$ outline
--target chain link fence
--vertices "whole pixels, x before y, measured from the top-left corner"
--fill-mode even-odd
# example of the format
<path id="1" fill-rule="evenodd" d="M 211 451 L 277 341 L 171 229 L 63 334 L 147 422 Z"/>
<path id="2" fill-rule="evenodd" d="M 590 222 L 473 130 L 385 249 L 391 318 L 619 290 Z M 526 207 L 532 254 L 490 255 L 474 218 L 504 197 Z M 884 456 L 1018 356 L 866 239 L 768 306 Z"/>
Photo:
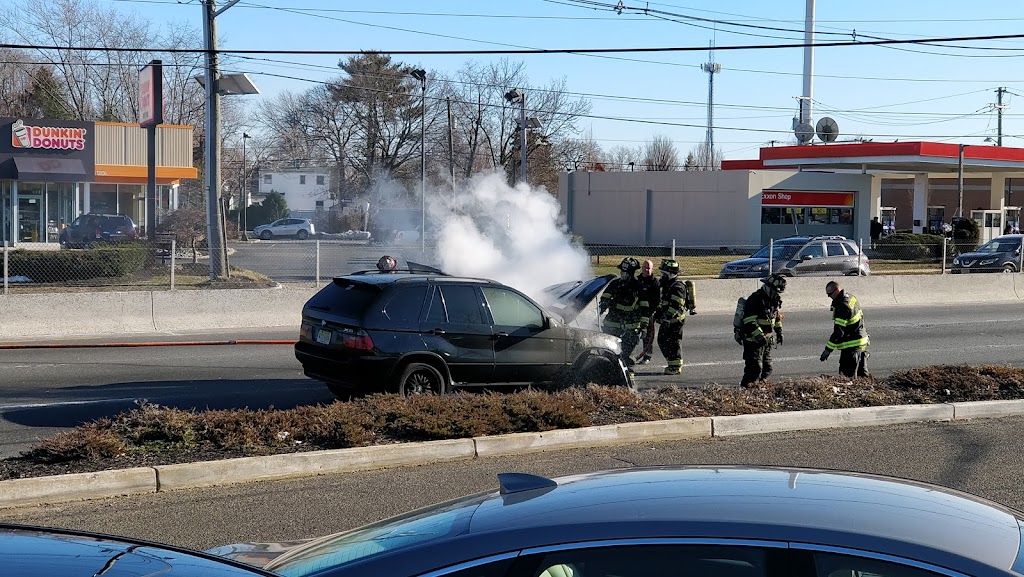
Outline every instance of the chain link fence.
<path id="1" fill-rule="evenodd" d="M 177 290 L 223 288 L 248 288 L 286 284 L 320 286 L 336 275 L 374 269 L 381 254 L 393 255 L 400 263 L 413 262 L 431 265 L 435 259 L 425 255 L 420 246 L 373 245 L 363 241 L 332 240 L 228 242 L 226 258 L 229 266 L 227 277 L 210 281 L 209 257 L 205 246 L 182 246 L 170 235 L 153 241 L 98 245 L 88 248 L 62 248 L 57 245 L 3 248 L 3 292 L 67 292 L 79 290 Z M 944 242 L 888 242 L 848 244 L 842 255 L 826 254 L 831 248 L 817 251 L 804 261 L 802 251 L 789 254 L 779 253 L 761 245 L 701 246 L 649 246 L 585 245 L 594 274 L 617 273 L 615 268 L 624 257 L 653 260 L 656 268 L 662 259 L 675 256 L 687 278 L 720 278 L 727 264 L 754 256 L 772 254 L 771 271 L 783 266 L 795 275 L 806 274 L 836 275 L 861 270 L 873 275 L 900 274 L 935 274 L 977 272 L 1020 272 L 1024 267 L 1019 236 L 1015 243 L 994 247 L 1004 252 L 973 253 L 979 243 L 949 239 Z M 732 276 L 766 276 L 770 267 L 756 269 Z M 831 266 L 840 261 L 845 262 L 846 269 Z"/>

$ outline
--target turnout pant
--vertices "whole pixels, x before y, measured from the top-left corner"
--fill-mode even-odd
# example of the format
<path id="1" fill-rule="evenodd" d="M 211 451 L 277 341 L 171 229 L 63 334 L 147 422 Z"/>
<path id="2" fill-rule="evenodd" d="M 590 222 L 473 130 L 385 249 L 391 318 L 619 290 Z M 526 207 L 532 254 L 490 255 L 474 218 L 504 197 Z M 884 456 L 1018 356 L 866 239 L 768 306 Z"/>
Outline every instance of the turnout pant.
<path id="1" fill-rule="evenodd" d="M 867 366 L 867 359 L 869 354 L 866 350 L 852 349 L 840 349 L 839 369 L 840 374 L 847 377 L 871 377 Z"/>
<path id="2" fill-rule="evenodd" d="M 772 373 L 773 367 L 772 362 L 771 345 L 767 343 L 761 344 L 745 340 L 743 343 L 743 349 L 744 371 L 741 383 L 741 386 L 746 386 L 760 380 L 765 380 Z"/>
<path id="3" fill-rule="evenodd" d="M 666 372 L 681 372 L 682 363 L 681 344 L 683 329 L 683 322 L 666 322 L 660 324 L 657 337 L 657 342 L 660 350 L 667 362 Z"/>

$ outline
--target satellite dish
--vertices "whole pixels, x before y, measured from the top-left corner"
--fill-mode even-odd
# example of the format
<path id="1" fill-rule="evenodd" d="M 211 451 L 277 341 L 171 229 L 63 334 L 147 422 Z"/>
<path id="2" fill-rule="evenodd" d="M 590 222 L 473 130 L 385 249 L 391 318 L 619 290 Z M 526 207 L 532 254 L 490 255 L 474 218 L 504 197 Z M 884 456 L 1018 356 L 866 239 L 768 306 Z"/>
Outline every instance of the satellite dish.
<path id="1" fill-rule="evenodd" d="M 839 133 L 838 125 L 835 120 L 830 117 L 823 117 L 818 122 L 816 126 L 816 134 L 820 140 L 827 143 L 835 141 Z"/>
<path id="2" fill-rule="evenodd" d="M 799 123 L 794 132 L 799 144 L 805 144 L 809 142 L 813 139 L 815 133 L 814 128 L 808 123 Z"/>

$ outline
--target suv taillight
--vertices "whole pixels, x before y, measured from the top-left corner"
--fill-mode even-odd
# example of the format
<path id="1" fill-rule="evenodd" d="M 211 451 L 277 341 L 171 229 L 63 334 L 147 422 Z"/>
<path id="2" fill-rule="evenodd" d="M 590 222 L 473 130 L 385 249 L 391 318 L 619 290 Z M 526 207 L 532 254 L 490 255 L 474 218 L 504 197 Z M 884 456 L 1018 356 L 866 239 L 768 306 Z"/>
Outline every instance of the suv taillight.
<path id="1" fill-rule="evenodd" d="M 364 330 L 358 330 L 354 332 L 340 332 L 338 336 L 342 346 L 356 350 L 372 350 L 374 345 L 369 335 Z"/>

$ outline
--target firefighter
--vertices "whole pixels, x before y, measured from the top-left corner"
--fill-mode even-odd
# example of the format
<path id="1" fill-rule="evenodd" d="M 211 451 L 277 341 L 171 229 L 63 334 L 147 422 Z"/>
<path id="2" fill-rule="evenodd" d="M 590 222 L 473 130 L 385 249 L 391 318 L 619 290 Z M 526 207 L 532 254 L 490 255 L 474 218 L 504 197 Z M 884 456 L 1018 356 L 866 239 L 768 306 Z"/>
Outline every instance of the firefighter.
<path id="1" fill-rule="evenodd" d="M 654 313 L 660 302 L 661 291 L 658 278 L 654 273 L 654 262 L 646 259 L 642 264 L 641 273 L 638 279 L 641 285 L 640 305 L 642 310 L 641 319 L 641 331 L 643 335 L 643 349 L 636 361 L 639 364 L 645 364 L 650 361 L 656 333 L 656 324 L 654 320 Z"/>
<path id="2" fill-rule="evenodd" d="M 681 350 L 682 333 L 687 311 L 695 312 L 695 297 L 692 283 L 679 278 L 679 265 L 677 261 L 669 259 L 663 259 L 659 268 L 661 273 L 660 287 L 661 291 L 659 304 L 655 313 L 655 319 L 659 324 L 657 339 L 658 347 L 668 362 L 663 374 L 681 374 L 683 362 Z"/>
<path id="3" fill-rule="evenodd" d="M 826 284 L 826 294 L 832 301 L 831 308 L 834 326 L 833 332 L 826 344 L 820 359 L 823 362 L 827 360 L 832 351 L 838 349 L 840 353 L 839 371 L 841 375 L 848 377 L 870 377 L 867 365 L 869 338 L 863 318 L 863 312 L 857 298 L 843 290 L 837 282 L 831 281 Z"/>
<path id="4" fill-rule="evenodd" d="M 632 353 L 639 341 L 640 322 L 642 314 L 640 300 L 640 284 L 634 275 L 641 266 L 636 258 L 628 257 L 622 260 L 618 266 L 620 277 L 612 280 L 600 298 L 599 313 L 606 313 L 601 324 L 603 332 L 619 337 L 622 342 L 621 358 L 628 368 L 633 365 Z"/>
<path id="5" fill-rule="evenodd" d="M 750 387 L 757 381 L 767 379 L 773 370 L 771 351 L 772 347 L 783 342 L 782 322 L 782 294 L 785 290 L 787 281 L 782 275 L 773 274 L 762 280 L 762 286 L 748 297 L 743 308 L 743 324 L 742 335 L 744 370 L 741 387 Z"/>

